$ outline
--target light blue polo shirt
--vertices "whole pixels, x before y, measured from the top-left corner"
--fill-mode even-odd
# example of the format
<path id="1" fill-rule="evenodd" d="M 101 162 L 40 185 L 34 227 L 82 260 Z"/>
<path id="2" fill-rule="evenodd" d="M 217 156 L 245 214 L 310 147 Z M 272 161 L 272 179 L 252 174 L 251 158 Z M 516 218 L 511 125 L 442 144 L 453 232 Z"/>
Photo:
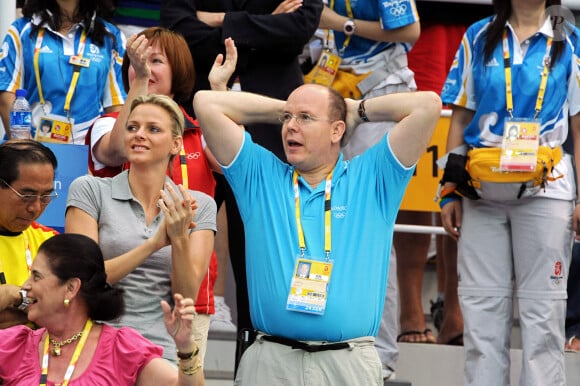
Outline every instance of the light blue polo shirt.
<path id="1" fill-rule="evenodd" d="M 394 223 L 405 190 L 414 168 L 404 168 L 393 154 L 385 138 L 361 155 L 348 162 L 339 157 L 332 179 L 331 202 L 331 225 L 332 241 L 331 258 L 334 262 L 325 315 L 321 316 L 285 310 L 297 256 L 299 252 L 292 178 L 294 169 L 267 150 L 253 142 L 246 132 L 243 145 L 234 161 L 222 170 L 233 189 L 245 227 L 246 243 L 246 264 L 251 316 L 254 327 L 266 333 L 298 340 L 338 341 L 364 336 L 377 336 L 384 302 Z M 324 260 L 324 180 L 313 190 L 303 179 L 299 178 L 301 213 L 307 248 L 305 255 L 316 260 Z"/>

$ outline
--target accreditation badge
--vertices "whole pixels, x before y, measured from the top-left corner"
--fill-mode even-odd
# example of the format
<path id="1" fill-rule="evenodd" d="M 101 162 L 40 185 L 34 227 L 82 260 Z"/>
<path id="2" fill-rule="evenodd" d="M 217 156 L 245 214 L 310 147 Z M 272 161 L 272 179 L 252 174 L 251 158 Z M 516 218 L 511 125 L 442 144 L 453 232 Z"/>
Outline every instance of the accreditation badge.
<path id="1" fill-rule="evenodd" d="M 323 50 L 316 65 L 314 67 L 304 78 L 304 82 L 318 84 L 330 87 L 333 82 L 341 62 L 340 56 L 334 54 L 329 50 Z"/>
<path id="2" fill-rule="evenodd" d="M 69 119 L 63 116 L 51 114 L 40 117 L 40 122 L 36 129 L 35 139 L 40 142 L 59 143 L 69 143 L 71 139 L 73 124 L 74 126 L 74 119 Z"/>
<path id="3" fill-rule="evenodd" d="M 38 102 L 34 103 L 31 108 L 32 118 L 32 123 L 33 127 L 39 127 L 42 116 L 45 115 L 50 114 L 52 110 L 52 105 L 49 100 L 45 102 L 47 103 L 43 104 L 42 104 Z"/>
<path id="4" fill-rule="evenodd" d="M 511 172 L 531 172 L 536 170 L 537 159 L 538 155 L 540 131 L 540 120 L 536 119 L 524 119 L 514 118 L 505 120 L 503 138 L 500 159 L 500 171 Z"/>
<path id="5" fill-rule="evenodd" d="M 72 55 L 69 59 L 69 63 L 73 65 L 88 68 L 90 65 L 90 59 L 77 55 Z"/>
<path id="6" fill-rule="evenodd" d="M 318 261 L 306 258 L 300 255 L 297 258 L 293 276 L 291 281 L 290 290 L 287 302 L 287 310 L 307 313 L 319 315 L 323 315 L 325 311 L 329 285 L 333 266 L 333 261 Z"/>

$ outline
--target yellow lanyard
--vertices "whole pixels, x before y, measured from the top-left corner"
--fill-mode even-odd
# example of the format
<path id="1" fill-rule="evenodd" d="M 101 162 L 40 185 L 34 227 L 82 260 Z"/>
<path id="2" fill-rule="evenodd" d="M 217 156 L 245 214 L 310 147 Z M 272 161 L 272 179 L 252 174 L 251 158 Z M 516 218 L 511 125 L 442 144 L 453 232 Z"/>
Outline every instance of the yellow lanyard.
<path id="1" fill-rule="evenodd" d="M 25 256 L 27 267 L 28 274 L 30 274 L 32 262 L 32 256 L 30 248 L 30 244 L 27 236 L 23 232 L 23 236 L 25 245 Z"/>
<path id="2" fill-rule="evenodd" d="M 40 78 L 39 59 L 43 37 L 44 37 L 45 29 L 41 27 L 39 30 L 35 45 L 34 56 L 34 67 L 37 89 L 38 89 L 40 105 L 44 108 L 46 102 L 43 95 L 42 86 Z M 64 110 L 69 118 L 70 116 L 70 104 L 78 82 L 81 66 L 73 63 L 73 74 L 65 100 Z M 77 51 L 77 56 L 82 59 L 84 51 L 87 37 L 85 29 L 83 28 Z"/>
<path id="3" fill-rule="evenodd" d="M 76 347 L 64 377 L 63 382 L 59 385 L 63 386 L 67 386 L 71 378 L 81 353 L 83 349 L 93 324 L 92 320 L 89 318 L 86 322 L 82 332 L 82 335 Z M 44 347 L 42 366 L 42 371 L 40 381 L 40 385 L 43 386 L 47 385 L 49 356 L 48 352 L 50 343 L 48 330 L 46 336 Z"/>
<path id="4" fill-rule="evenodd" d="M 325 192 L 324 209 L 325 213 L 324 236 L 324 247 L 326 260 L 328 261 L 330 257 L 331 247 L 331 189 L 333 170 L 327 175 L 325 186 Z M 304 231 L 301 223 L 300 206 L 300 195 L 298 181 L 298 172 L 294 169 L 293 178 L 293 183 L 295 203 L 295 210 L 300 252 L 302 257 L 304 257 L 306 246 Z"/>
<path id="5" fill-rule="evenodd" d="M 506 91 L 506 106 L 511 119 L 513 117 L 513 100 L 512 87 L 511 68 L 507 27 L 503 34 L 503 51 L 505 75 Z M 536 119 L 541 110 L 545 93 L 549 73 L 550 57 L 550 53 L 552 45 L 552 38 L 548 36 L 546 44 L 546 55 L 544 59 L 543 68 L 541 79 L 535 106 L 535 111 L 534 119 Z"/>
<path id="6" fill-rule="evenodd" d="M 187 161 L 187 157 L 185 151 L 185 143 L 184 143 L 181 149 L 180 154 L 180 166 L 182 177 L 182 185 L 187 191 L 188 187 L 188 178 Z"/>
<path id="7" fill-rule="evenodd" d="M 351 38 L 352 35 L 346 35 L 342 48 L 339 51 L 339 56 L 342 58 L 346 49 L 348 46 L 350 42 Z M 354 19 L 354 14 L 351 7 L 350 0 L 345 0 L 345 4 L 347 15 L 350 19 Z M 328 41 L 330 40 L 330 36 L 331 30 L 326 30 L 326 44 L 328 48 Z M 330 9 L 334 10 L 334 0 L 330 0 Z M 334 34 L 332 38 L 334 41 Z"/>

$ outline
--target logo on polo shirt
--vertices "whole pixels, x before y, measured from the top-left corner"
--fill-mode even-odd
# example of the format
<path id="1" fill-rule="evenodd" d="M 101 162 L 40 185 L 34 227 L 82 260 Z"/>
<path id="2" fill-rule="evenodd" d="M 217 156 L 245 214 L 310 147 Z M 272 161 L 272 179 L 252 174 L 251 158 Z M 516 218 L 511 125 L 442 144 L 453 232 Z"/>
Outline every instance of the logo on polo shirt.
<path id="1" fill-rule="evenodd" d="M 486 64 L 487 67 L 494 67 L 499 66 L 499 64 L 496 59 L 495 57 L 492 57 Z"/>
<path id="2" fill-rule="evenodd" d="M 89 52 L 87 56 L 89 57 L 92 62 L 98 63 L 102 62 L 104 58 L 102 54 L 100 52 L 100 48 L 96 45 L 91 43 L 89 46 Z"/>
<path id="3" fill-rule="evenodd" d="M 341 219 L 345 218 L 347 209 L 349 207 L 345 206 L 341 205 L 342 206 L 333 206 L 331 209 L 331 211 L 333 215 L 336 219 Z"/>

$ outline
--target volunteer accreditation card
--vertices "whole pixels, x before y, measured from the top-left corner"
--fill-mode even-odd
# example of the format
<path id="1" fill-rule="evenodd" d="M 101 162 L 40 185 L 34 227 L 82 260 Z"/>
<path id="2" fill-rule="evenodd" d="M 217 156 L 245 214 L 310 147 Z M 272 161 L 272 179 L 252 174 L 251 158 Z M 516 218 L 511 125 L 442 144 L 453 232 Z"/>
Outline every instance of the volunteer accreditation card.
<path id="1" fill-rule="evenodd" d="M 319 315 L 323 315 L 325 311 L 329 286 L 333 265 L 331 260 L 318 261 L 306 258 L 299 254 L 297 259 L 291 283 L 286 309 L 288 310 Z"/>
<path id="2" fill-rule="evenodd" d="M 500 171 L 511 172 L 530 172 L 536 170 L 540 132 L 540 121 L 537 119 L 506 119 L 504 127 L 504 131 L 500 161 Z"/>
<path id="3" fill-rule="evenodd" d="M 317 63 L 309 73 L 305 77 L 305 83 L 310 83 L 319 84 L 325 86 L 331 86 L 336 75 L 341 62 L 340 56 L 334 54 L 329 50 L 324 50 L 321 55 Z"/>

